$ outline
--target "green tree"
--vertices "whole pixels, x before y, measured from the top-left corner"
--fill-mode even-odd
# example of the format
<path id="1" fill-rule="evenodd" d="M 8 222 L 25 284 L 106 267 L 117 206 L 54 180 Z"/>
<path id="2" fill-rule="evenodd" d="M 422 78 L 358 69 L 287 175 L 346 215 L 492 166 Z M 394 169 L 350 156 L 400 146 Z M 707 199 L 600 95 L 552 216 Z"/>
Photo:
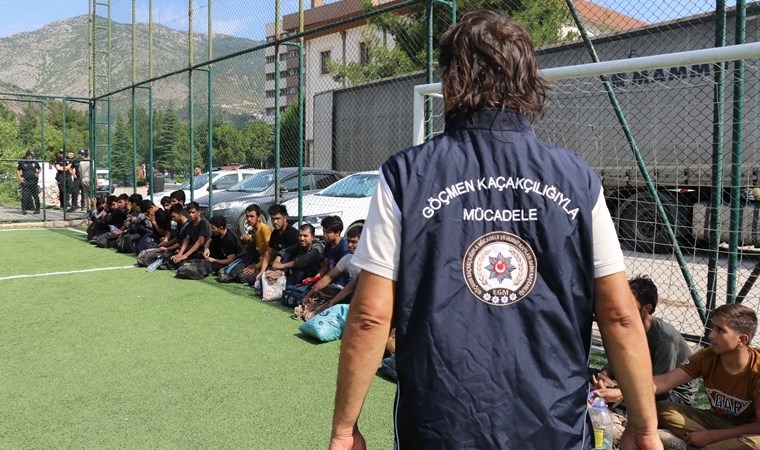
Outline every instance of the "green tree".
<path id="1" fill-rule="evenodd" d="M 371 61 L 363 67 L 358 63 L 344 63 L 334 65 L 331 70 L 337 80 L 346 80 L 351 84 L 425 69 L 427 39 L 428 35 L 425 4 L 421 3 L 411 8 L 409 12 L 403 15 L 392 13 L 375 16 L 368 21 L 371 25 L 393 36 L 394 47 L 384 53 L 377 47 L 386 47 L 375 38 L 367 43 Z M 562 34 L 563 26 L 572 22 L 570 14 L 563 0 L 457 0 L 457 16 L 460 17 L 469 12 L 479 10 L 493 10 L 500 11 L 521 23 L 530 34 L 536 47 L 540 47 L 556 43 L 567 37 Z M 450 25 L 450 14 L 446 6 L 436 5 L 434 9 L 433 22 L 433 43 L 438 43 L 442 34 Z M 365 10 L 370 11 L 377 8 L 370 0 L 365 0 Z"/>
<path id="2" fill-rule="evenodd" d="M 274 152 L 274 134 L 272 126 L 262 121 L 255 120 L 246 124 L 242 131 L 243 139 L 247 154 L 246 161 L 253 164 L 258 167 L 264 167 L 268 161 L 270 161 Z"/>
<path id="3" fill-rule="evenodd" d="M 243 134 L 232 124 L 224 123 L 214 125 L 213 132 L 213 139 L 214 157 L 221 164 L 225 164 L 242 163 L 246 161 L 246 145 Z"/>
<path id="4" fill-rule="evenodd" d="M 298 126 L 298 109 L 299 99 L 286 108 L 282 116 L 280 134 L 281 138 L 281 166 L 286 167 L 297 166 L 299 149 L 298 143 L 299 139 Z"/>
<path id="5" fill-rule="evenodd" d="M 132 145 L 132 130 L 131 126 L 127 120 L 119 120 L 115 126 L 114 137 L 112 142 L 111 175 L 113 179 L 124 185 L 131 185 L 132 181 L 133 154 Z"/>
<path id="6" fill-rule="evenodd" d="M 40 136 L 38 127 L 41 113 L 40 112 L 40 108 L 35 104 L 29 104 L 24 107 L 18 119 L 19 121 L 19 131 L 18 133 L 19 139 L 24 146 L 38 148 L 40 147 Z"/>
<path id="7" fill-rule="evenodd" d="M 154 161 L 157 166 L 163 169 L 169 169 L 173 171 L 174 161 L 174 150 L 177 144 L 181 127 L 178 115 L 171 105 L 166 109 L 156 113 L 154 117 L 156 123 L 155 127 L 156 135 L 154 142 Z"/>

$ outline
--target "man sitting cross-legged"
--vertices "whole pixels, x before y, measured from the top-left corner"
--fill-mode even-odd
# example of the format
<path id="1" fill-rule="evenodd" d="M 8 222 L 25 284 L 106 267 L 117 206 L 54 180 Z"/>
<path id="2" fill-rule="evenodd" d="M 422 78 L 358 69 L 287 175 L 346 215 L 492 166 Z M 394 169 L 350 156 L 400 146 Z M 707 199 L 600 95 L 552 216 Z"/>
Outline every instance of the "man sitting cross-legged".
<path id="1" fill-rule="evenodd" d="M 187 206 L 187 211 L 190 221 L 187 234 L 184 239 L 178 252 L 171 257 L 171 260 L 176 267 L 181 266 L 185 261 L 195 259 L 203 259 L 203 251 L 206 240 L 210 239 L 211 231 L 210 226 L 207 220 L 201 216 L 199 203 L 195 202 L 190 202 Z"/>
<path id="2" fill-rule="evenodd" d="M 209 221 L 211 232 L 211 238 L 205 242 L 205 248 L 203 252 L 203 256 L 211 265 L 211 269 L 212 273 L 216 273 L 229 264 L 238 256 L 242 253 L 240 242 L 236 234 L 231 230 L 227 229 L 226 219 L 222 216 L 217 215 L 210 218 Z"/>
<path id="3" fill-rule="evenodd" d="M 299 229 L 299 244 L 284 249 L 276 256 L 271 266 L 273 269 L 283 271 L 287 279 L 286 286 L 300 284 L 306 277 L 312 277 L 317 273 L 322 264 L 324 246 L 322 242 L 314 240 L 314 227 L 310 224 L 303 224 Z"/>
<path id="4" fill-rule="evenodd" d="M 263 262 L 268 256 L 268 247 L 272 230 L 267 224 L 262 221 L 262 210 L 257 204 L 251 204 L 245 209 L 246 221 L 250 231 L 242 233 L 240 239 L 245 244 L 246 250 L 246 256 L 244 260 L 245 267 L 240 275 L 240 281 L 249 284 L 253 284 L 258 277 L 262 269 Z"/>
<path id="5" fill-rule="evenodd" d="M 360 269 L 351 263 L 352 256 L 358 245 L 362 229 L 360 225 L 347 230 L 346 237 L 349 252 L 332 269 L 315 284 L 303 298 L 303 303 L 294 309 L 295 318 L 306 320 L 336 304 L 343 303 L 349 303 L 358 280 Z M 344 279 L 346 276 L 349 280 L 344 286 L 333 281 Z"/>

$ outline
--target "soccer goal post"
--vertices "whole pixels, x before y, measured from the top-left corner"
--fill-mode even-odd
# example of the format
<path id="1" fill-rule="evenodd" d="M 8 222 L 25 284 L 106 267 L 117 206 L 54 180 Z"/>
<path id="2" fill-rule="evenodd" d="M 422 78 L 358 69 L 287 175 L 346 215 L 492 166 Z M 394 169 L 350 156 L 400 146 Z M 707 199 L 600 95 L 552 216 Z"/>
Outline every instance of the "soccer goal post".
<path id="1" fill-rule="evenodd" d="M 756 42 L 738 45 L 648 56 L 614 60 L 595 63 L 549 68 L 541 71 L 544 77 L 551 81 L 557 81 L 571 79 L 578 79 L 608 75 L 614 76 L 618 74 L 635 73 L 653 69 L 676 68 L 684 68 L 690 77 L 693 73 L 688 72 L 696 66 L 727 61 L 760 59 L 760 43 Z M 421 143 L 433 136 L 426 135 L 425 126 L 426 121 L 432 118 L 426 118 L 425 109 L 425 97 L 442 98 L 440 82 L 415 86 L 414 91 L 413 142 L 414 146 Z M 667 78 L 671 74 L 663 72 Z M 680 71 L 676 76 L 682 76 Z M 653 76 L 652 81 L 657 81 Z"/>

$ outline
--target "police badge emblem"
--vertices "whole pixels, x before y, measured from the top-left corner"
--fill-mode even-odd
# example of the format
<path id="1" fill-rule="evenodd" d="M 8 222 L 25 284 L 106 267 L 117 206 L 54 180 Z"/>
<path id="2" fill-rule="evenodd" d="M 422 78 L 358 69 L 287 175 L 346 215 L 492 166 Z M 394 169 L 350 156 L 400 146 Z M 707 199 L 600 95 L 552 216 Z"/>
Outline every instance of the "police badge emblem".
<path id="1" fill-rule="evenodd" d="M 465 281 L 471 293 L 479 300 L 487 304 L 497 306 L 504 306 L 514 304 L 526 296 L 532 289 L 535 284 L 536 278 L 537 260 L 531 247 L 521 238 L 511 233 L 497 231 L 482 236 L 474 241 L 467 250 L 463 259 L 463 273 Z"/>

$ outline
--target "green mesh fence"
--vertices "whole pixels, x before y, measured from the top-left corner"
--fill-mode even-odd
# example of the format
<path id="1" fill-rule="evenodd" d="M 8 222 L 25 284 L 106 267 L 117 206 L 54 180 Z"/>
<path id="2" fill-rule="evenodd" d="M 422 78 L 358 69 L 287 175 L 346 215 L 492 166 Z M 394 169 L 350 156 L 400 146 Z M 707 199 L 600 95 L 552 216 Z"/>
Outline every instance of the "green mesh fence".
<path id="1" fill-rule="evenodd" d="M 760 12 L 757 2 L 737 15 L 736 2 L 657 2 L 621 0 L 529 1 L 305 0 L 301 17 L 298 1 L 190 1 L 182 5 L 143 0 L 132 2 L 95 2 L 38 11 L 19 4 L 5 7 L 4 16 L 17 24 L 2 37 L 13 51 L 0 52 L 10 70 L 0 78 L 0 222 L 82 220 L 85 213 L 60 204 L 54 162 L 58 149 L 90 149 L 91 194 L 140 192 L 156 201 L 179 187 L 201 204 L 205 215 L 220 214 L 240 226 L 242 210 L 253 202 L 265 208 L 276 201 L 285 202 L 292 216 L 317 225 L 324 215 L 340 214 L 346 228 L 363 223 L 377 177 L 374 171 L 389 155 L 413 143 L 414 86 L 439 81 L 436 63 L 438 38 L 451 23 L 469 11 L 484 8 L 500 10 L 524 24 L 535 40 L 542 68 L 578 65 L 592 62 L 567 4 L 572 3 L 602 62 L 758 41 L 758 28 L 749 26 Z M 647 272 L 661 287 L 662 306 L 657 311 L 688 335 L 701 336 L 705 311 L 728 300 L 756 305 L 758 297 L 749 281 L 757 259 L 757 202 L 760 195 L 757 161 L 757 63 L 747 60 L 742 84 L 730 65 L 665 66 L 609 75 L 614 89 L 686 261 L 687 276 L 676 262 L 675 249 L 598 77 L 556 83 L 546 118 L 534 126 L 542 138 L 582 153 L 603 179 L 607 201 L 616 221 L 631 275 Z M 30 147 L 41 166 L 40 190 L 42 213 L 22 215 L 16 165 Z M 441 99 L 432 98 L 424 109 L 427 137 L 443 129 Z M 731 106 L 735 97 L 746 106 L 742 117 Z M 309 195 L 330 186 L 324 196 Z M 732 213 L 736 238 L 729 233 Z"/>

